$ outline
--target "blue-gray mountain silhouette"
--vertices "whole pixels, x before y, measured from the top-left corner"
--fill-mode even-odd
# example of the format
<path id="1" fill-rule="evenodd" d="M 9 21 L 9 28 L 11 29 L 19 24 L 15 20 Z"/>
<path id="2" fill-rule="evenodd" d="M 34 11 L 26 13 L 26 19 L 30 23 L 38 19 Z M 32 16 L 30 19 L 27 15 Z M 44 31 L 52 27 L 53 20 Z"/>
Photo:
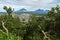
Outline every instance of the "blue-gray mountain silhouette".
<path id="1" fill-rule="evenodd" d="M 23 8 L 17 11 L 14 12 L 17 13 L 21 13 L 19 14 L 23 13 L 34 14 L 44 14 L 48 13 L 48 10 L 38 9 L 34 11 L 27 11 L 27 9 Z"/>
<path id="2" fill-rule="evenodd" d="M 48 10 L 38 9 L 34 12 L 39 13 L 48 13 Z"/>
<path id="3" fill-rule="evenodd" d="M 15 12 L 26 12 L 28 11 L 24 8 L 21 9 Z"/>

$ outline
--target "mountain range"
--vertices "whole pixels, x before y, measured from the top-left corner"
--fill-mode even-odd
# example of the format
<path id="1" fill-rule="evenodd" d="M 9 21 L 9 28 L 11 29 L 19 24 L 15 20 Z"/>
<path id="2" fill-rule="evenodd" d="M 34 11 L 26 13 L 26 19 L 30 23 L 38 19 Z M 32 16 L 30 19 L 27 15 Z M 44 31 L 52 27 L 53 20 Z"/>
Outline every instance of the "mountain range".
<path id="1" fill-rule="evenodd" d="M 27 11 L 27 9 L 23 8 L 19 10 L 14 12 L 15 13 L 19 13 L 17 14 L 21 13 L 19 14 L 24 13 L 36 14 L 47 14 L 48 12 L 48 10 L 38 9 L 34 11 Z"/>
<path id="2" fill-rule="evenodd" d="M 47 14 L 48 12 L 48 10 L 39 9 L 32 11 L 28 11 L 27 9 L 23 8 L 22 9 L 15 11 L 12 13 L 19 14 L 27 13 L 30 14 Z M 5 12 L 0 12 L 0 14 L 3 14 L 7 12 Z"/>

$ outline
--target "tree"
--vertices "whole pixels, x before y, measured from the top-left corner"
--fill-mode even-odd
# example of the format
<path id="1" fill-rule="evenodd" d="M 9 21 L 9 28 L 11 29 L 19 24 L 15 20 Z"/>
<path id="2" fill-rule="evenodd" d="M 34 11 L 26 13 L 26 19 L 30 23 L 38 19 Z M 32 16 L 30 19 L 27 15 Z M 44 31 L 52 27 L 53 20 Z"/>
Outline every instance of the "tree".
<path id="1" fill-rule="evenodd" d="M 12 14 L 12 13 L 14 10 L 13 11 L 11 7 L 8 8 L 7 6 L 4 6 L 3 9 L 6 10 L 6 11 L 10 17 Z"/>

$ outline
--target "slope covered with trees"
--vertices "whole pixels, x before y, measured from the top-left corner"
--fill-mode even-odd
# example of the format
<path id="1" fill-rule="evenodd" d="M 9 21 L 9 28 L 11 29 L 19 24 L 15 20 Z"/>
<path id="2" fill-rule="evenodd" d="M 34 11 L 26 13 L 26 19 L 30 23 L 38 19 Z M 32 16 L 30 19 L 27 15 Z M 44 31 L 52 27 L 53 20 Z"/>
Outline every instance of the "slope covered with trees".
<path id="1" fill-rule="evenodd" d="M 7 14 L 1 15 L 0 18 L 0 40 L 60 40 L 60 9 L 59 5 L 55 6 L 57 7 L 51 8 L 51 10 L 49 10 L 48 14 L 44 16 L 41 16 L 37 17 L 34 15 L 33 15 L 29 17 L 28 23 L 22 23 L 19 18 L 20 17 L 13 17 L 12 14 L 14 10 L 10 7 L 9 8 L 5 6 L 4 7 L 3 9 L 6 10 Z"/>

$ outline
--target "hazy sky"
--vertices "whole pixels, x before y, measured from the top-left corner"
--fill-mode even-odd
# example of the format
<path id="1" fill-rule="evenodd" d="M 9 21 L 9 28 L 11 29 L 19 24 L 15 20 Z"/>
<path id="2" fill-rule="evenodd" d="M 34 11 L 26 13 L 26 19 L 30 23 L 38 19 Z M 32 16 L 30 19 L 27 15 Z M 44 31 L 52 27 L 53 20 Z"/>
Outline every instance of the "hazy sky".
<path id="1" fill-rule="evenodd" d="M 9 8 L 9 6 L 13 8 L 14 8 L 15 11 L 20 9 L 23 8 L 28 9 L 26 10 L 30 10 L 43 9 L 50 9 L 51 7 L 55 7 L 57 4 L 60 5 L 60 0 L 0 0 L 0 11 L 4 11 L 3 8 L 3 6 L 8 6 Z"/>

